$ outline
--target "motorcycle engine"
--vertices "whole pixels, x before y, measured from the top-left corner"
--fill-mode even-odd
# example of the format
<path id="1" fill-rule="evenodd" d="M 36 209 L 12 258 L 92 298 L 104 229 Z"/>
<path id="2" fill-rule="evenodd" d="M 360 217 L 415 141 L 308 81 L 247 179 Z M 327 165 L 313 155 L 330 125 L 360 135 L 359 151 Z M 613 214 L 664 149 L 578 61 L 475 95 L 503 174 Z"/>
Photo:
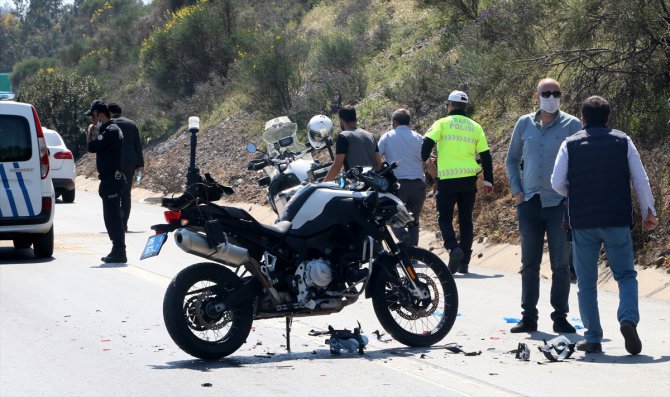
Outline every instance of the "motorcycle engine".
<path id="1" fill-rule="evenodd" d="M 303 278 L 307 287 L 311 287 L 324 288 L 328 286 L 332 280 L 332 272 L 330 264 L 327 260 L 320 258 L 319 259 L 311 260 L 304 263 L 304 271 L 302 275 Z"/>
<path id="2" fill-rule="evenodd" d="M 315 295 L 313 289 L 322 290 L 326 288 L 332 281 L 332 272 L 330 264 L 326 259 L 319 258 L 317 259 L 309 260 L 301 263 L 297 268 L 295 274 L 295 279 L 294 284 L 298 289 L 297 298 L 298 302 L 303 302 L 305 306 L 314 309 L 316 302 L 314 301 Z M 313 292 L 309 292 L 311 288 Z"/>

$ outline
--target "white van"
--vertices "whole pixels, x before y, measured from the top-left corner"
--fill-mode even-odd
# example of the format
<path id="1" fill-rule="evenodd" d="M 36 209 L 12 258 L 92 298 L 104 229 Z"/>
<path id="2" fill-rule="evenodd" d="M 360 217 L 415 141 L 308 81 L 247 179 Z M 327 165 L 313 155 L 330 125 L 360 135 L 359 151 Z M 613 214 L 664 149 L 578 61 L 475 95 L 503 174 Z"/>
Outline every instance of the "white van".
<path id="1" fill-rule="evenodd" d="M 49 175 L 49 156 L 41 125 L 35 108 L 29 104 L 1 101 L 0 106 L 0 240 L 12 240 L 17 250 L 33 247 L 36 258 L 52 257 L 54 245 L 53 223 L 55 198 L 53 185 Z"/>

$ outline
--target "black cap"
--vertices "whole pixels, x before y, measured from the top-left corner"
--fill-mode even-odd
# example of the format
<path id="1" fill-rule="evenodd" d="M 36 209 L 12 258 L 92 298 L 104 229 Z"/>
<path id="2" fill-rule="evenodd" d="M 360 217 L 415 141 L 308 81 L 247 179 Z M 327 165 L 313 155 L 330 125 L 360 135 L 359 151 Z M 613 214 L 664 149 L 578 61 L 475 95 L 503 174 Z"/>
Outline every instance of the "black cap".
<path id="1" fill-rule="evenodd" d="M 91 104 L 89 111 L 88 109 L 84 114 L 89 117 L 94 110 L 98 110 L 107 109 L 107 106 L 103 101 L 99 100 L 94 100 Z"/>

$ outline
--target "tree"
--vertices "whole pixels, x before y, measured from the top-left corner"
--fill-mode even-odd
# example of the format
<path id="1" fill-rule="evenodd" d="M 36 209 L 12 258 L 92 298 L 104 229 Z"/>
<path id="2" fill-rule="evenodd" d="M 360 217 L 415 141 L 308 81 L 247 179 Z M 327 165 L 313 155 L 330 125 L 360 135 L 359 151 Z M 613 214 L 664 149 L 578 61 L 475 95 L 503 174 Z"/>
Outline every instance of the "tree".
<path id="1" fill-rule="evenodd" d="M 99 97 L 100 91 L 96 80 L 91 76 L 81 76 L 69 71 L 53 68 L 41 69 L 23 82 L 20 88 L 19 94 L 22 101 L 33 104 L 38 112 L 41 121 L 44 126 L 57 130 L 60 134 L 68 147 L 76 154 L 79 148 L 81 131 L 87 124 L 86 118 L 83 114 L 88 108 L 92 99 Z"/>

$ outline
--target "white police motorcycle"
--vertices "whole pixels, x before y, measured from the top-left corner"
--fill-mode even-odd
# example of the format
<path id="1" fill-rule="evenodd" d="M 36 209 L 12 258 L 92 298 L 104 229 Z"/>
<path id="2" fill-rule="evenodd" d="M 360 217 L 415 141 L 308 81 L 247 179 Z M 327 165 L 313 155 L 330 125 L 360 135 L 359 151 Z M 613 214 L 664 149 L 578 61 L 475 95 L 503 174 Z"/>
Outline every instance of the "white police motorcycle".
<path id="1" fill-rule="evenodd" d="M 306 147 L 297 140 L 297 124 L 290 121 L 287 116 L 278 117 L 266 122 L 262 138 L 268 147 L 266 151 L 261 150 L 253 143 L 247 144 L 247 152 L 252 153 L 262 153 L 261 157 L 248 162 L 247 170 L 263 170 L 266 175 L 258 180 L 259 186 L 266 186 L 268 203 L 279 217 L 283 215 L 287 202 L 303 183 L 320 181 L 324 178 L 331 166 L 333 157 L 332 148 L 332 139 L 333 123 L 327 116 L 318 115 L 311 118 L 307 126 L 307 137 L 311 147 Z M 313 159 L 311 153 L 325 148 L 329 150 L 331 162 L 323 164 Z"/>

